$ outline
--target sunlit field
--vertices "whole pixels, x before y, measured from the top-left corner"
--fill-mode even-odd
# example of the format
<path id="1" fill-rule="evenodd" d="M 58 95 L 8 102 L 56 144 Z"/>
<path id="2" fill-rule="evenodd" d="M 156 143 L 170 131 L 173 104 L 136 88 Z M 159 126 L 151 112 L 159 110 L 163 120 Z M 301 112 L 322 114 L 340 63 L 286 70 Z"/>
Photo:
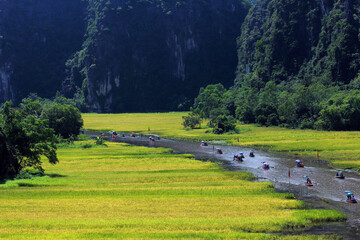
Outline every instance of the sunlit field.
<path id="1" fill-rule="evenodd" d="M 208 129 L 205 122 L 202 125 L 202 129 L 187 130 L 181 125 L 182 121 L 182 117 L 188 113 L 177 112 L 175 113 L 132 114 L 83 114 L 86 129 L 113 131 L 112 130 L 129 132 L 133 131 L 137 132 L 158 134 L 164 137 L 186 139 L 196 141 L 204 140 L 220 142 L 222 141 L 227 144 L 238 145 L 261 148 L 275 151 L 286 152 L 299 155 L 302 159 L 315 159 L 318 151 L 321 160 L 329 160 L 334 168 L 355 168 L 360 169 L 360 132 L 339 132 L 331 131 L 297 130 L 274 127 L 258 127 L 254 125 L 238 125 L 241 134 L 225 135 L 217 135 L 210 133 L 205 133 Z"/>
<path id="2" fill-rule="evenodd" d="M 60 239 L 101 239 L 105 238 L 120 239 L 151 239 L 174 238 L 211 239 L 237 239 L 241 238 L 254 239 L 333 239 L 328 236 L 284 236 L 277 234 L 283 231 L 292 231 L 305 228 L 315 223 L 342 220 L 346 217 L 335 210 L 304 210 L 303 202 L 292 199 L 292 194 L 281 194 L 274 191 L 272 184 L 264 182 L 251 182 L 252 174 L 226 171 L 214 163 L 197 161 L 190 155 L 173 155 L 170 149 L 137 147 L 121 143 L 105 143 L 109 146 L 96 146 L 93 141 L 81 141 L 71 145 L 62 145 L 58 151 L 60 162 L 56 165 L 44 164 L 47 176 L 20 180 L 10 180 L 0 186 L 0 239 L 43 239 L 47 238 Z"/>

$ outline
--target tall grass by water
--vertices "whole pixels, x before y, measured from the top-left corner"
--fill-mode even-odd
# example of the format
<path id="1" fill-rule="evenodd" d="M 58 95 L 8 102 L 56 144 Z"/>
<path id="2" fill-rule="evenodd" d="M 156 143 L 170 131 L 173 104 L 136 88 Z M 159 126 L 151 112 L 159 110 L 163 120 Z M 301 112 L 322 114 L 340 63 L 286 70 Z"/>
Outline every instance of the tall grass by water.
<path id="1" fill-rule="evenodd" d="M 58 153 L 60 162 L 56 165 L 44 164 L 47 176 L 30 179 L 10 180 L 0 186 L 0 239 L 77 239 L 81 238 L 88 239 L 151 239 L 176 238 L 207 239 L 332 239 L 328 236 L 282 236 L 277 233 L 306 227 L 318 222 L 344 220 L 345 216 L 337 211 L 329 210 L 305 210 L 302 202 L 291 198 L 291 194 L 281 194 L 274 191 L 272 184 L 265 182 L 250 182 L 253 176 L 249 173 L 225 171 L 215 163 L 197 161 L 190 155 L 174 155 L 170 149 L 137 147 L 121 143 L 108 142 L 106 146 L 98 146 L 90 141 L 84 141 L 69 145 L 61 145 Z"/>
<path id="2" fill-rule="evenodd" d="M 188 114 L 185 112 L 175 112 L 173 113 L 125 114 L 83 114 L 86 129 L 101 130 L 113 130 L 130 132 L 133 131 L 145 133 L 154 133 L 159 134 L 164 137 L 183 139 L 198 141 L 204 140 L 211 141 L 222 141 L 234 145 L 239 145 L 295 154 L 304 159 L 315 159 L 319 153 L 320 160 L 328 160 L 334 168 L 353 168 L 360 169 L 360 132 L 352 131 L 320 131 L 310 130 L 290 129 L 275 127 L 260 127 L 253 125 L 244 125 L 238 124 L 239 134 L 223 135 L 218 135 L 210 133 L 204 133 L 209 129 L 204 122 L 201 129 L 187 130 L 181 125 L 183 116 Z"/>

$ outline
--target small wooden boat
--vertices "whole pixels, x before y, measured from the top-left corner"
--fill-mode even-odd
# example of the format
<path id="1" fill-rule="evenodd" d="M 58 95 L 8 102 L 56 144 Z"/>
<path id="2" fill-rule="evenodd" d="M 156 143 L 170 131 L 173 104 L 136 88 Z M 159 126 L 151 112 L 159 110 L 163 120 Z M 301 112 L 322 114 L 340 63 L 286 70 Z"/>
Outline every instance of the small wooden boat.
<path id="1" fill-rule="evenodd" d="M 244 157 L 245 156 L 241 156 L 237 154 L 234 154 L 233 160 L 237 160 L 242 162 Z"/>
<path id="2" fill-rule="evenodd" d="M 340 179 L 344 179 L 345 177 L 343 173 L 343 171 L 338 171 L 340 172 L 337 172 L 335 177 Z"/>
<path id="3" fill-rule="evenodd" d="M 302 160 L 296 160 L 297 167 L 304 167 L 304 164 L 300 161 Z"/>
<path id="4" fill-rule="evenodd" d="M 265 171 L 266 170 L 270 169 L 270 167 L 269 163 L 265 162 L 261 162 L 263 163 L 262 167 Z"/>
<path id="5" fill-rule="evenodd" d="M 355 200 L 354 194 L 350 191 L 345 191 L 345 192 L 347 195 L 347 200 L 346 201 L 350 203 L 357 203 L 356 198 Z"/>
<path id="6" fill-rule="evenodd" d="M 254 151 L 250 151 L 249 156 L 250 157 L 255 157 Z"/>

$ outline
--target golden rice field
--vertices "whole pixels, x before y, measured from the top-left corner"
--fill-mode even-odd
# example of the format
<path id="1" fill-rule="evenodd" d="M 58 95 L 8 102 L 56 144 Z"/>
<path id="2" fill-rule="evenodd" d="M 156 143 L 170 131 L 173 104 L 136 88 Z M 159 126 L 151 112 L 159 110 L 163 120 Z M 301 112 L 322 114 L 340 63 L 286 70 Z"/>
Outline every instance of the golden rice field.
<path id="1" fill-rule="evenodd" d="M 283 236 L 278 234 L 284 231 L 292 231 L 325 221 L 344 220 L 345 215 L 333 210 L 304 210 L 303 202 L 291 198 L 291 194 L 281 194 L 274 191 L 272 184 L 264 182 L 251 182 L 252 174 L 226 171 L 214 163 L 197 161 L 190 155 L 173 155 L 170 149 L 137 147 L 121 143 L 107 143 L 107 146 L 96 146 L 93 141 L 78 141 L 73 145 L 60 145 L 58 152 L 60 162 L 56 165 L 44 164 L 47 176 L 20 180 L 10 180 L 0 185 L 0 239 L 165 239 L 335 239 L 335 236 Z M 88 116 L 85 116 L 86 127 L 90 122 Z M 92 148 L 83 148 L 90 143 Z M 127 129 L 132 129 L 130 121 Z"/>
<path id="2" fill-rule="evenodd" d="M 189 130 L 184 129 L 182 125 L 182 117 L 188 113 L 182 112 L 175 112 L 173 113 L 125 114 L 83 114 L 86 129 L 101 130 L 113 130 L 129 132 L 133 131 L 147 133 L 150 126 L 150 133 L 159 134 L 164 137 L 185 139 L 197 141 L 203 140 L 214 141 L 223 141 L 229 144 L 261 148 L 273 151 L 287 152 L 299 155 L 303 158 L 316 158 L 318 151 L 321 160 L 329 160 L 333 167 L 340 168 L 355 168 L 360 169 L 360 132 L 320 131 L 310 130 L 290 129 L 275 127 L 260 127 L 253 125 L 238 125 L 241 134 L 227 135 L 217 135 L 210 133 L 205 133 L 208 129 L 205 122 L 201 129 Z"/>

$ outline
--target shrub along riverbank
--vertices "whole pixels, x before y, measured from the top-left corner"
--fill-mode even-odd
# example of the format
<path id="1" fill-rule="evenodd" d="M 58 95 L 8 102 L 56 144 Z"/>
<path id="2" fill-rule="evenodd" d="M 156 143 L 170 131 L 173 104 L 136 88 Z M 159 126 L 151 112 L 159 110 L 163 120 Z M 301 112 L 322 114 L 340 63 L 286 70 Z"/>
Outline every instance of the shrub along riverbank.
<path id="1" fill-rule="evenodd" d="M 83 114 L 84 126 L 87 129 L 112 131 L 112 130 L 129 132 L 133 131 L 145 133 L 159 134 L 163 137 L 183 139 L 195 141 L 207 140 L 208 141 L 222 141 L 228 144 L 260 148 L 274 151 L 285 152 L 298 155 L 302 159 L 315 159 L 318 153 L 321 160 L 329 161 L 334 168 L 349 168 L 360 169 L 360 132 L 356 131 L 322 131 L 310 130 L 290 129 L 275 127 L 260 127 L 253 125 L 238 125 L 239 134 L 225 135 L 218 135 L 210 133 L 205 133 L 210 129 L 206 127 L 206 123 L 203 123 L 201 129 L 186 130 L 182 125 L 182 117 L 188 114 L 180 111 L 175 113 L 126 114 Z"/>
<path id="2" fill-rule="evenodd" d="M 80 238 L 92 239 L 111 238 L 115 239 L 126 238 L 176 238 L 237 239 L 241 238 L 254 239 L 278 239 L 277 233 L 306 227 L 319 222 L 344 220 L 346 216 L 334 210 L 305 210 L 302 202 L 291 198 L 289 194 L 276 193 L 269 182 L 251 182 L 252 175 L 247 173 L 224 171 L 216 163 L 196 161 L 191 155 L 173 155 L 170 149 L 138 147 L 120 143 L 106 142 L 107 146 L 94 144 L 94 141 L 80 141 L 69 145 L 60 145 L 58 150 L 59 164 L 55 166 L 45 162 L 46 176 L 29 179 L 10 180 L 0 186 L 0 238 L 11 239 L 32 239 L 55 238 L 75 239 Z M 327 236 L 285 236 L 286 239 L 332 239 Z"/>

